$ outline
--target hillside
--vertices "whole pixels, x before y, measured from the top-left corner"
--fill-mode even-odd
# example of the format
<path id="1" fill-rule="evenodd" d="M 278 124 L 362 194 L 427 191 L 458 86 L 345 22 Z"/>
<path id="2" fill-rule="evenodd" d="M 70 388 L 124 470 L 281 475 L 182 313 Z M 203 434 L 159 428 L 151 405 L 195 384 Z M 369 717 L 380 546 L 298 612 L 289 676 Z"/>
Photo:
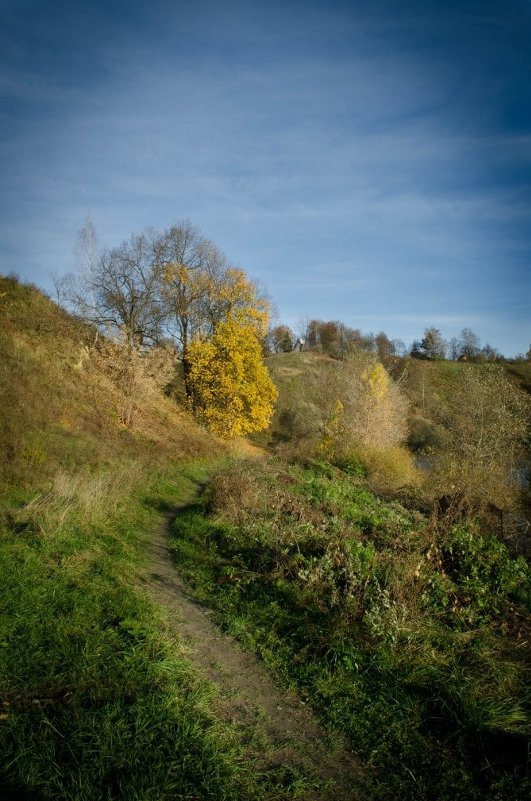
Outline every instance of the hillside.
<path id="1" fill-rule="evenodd" d="M 310 415 L 329 401 L 331 394 L 340 381 L 344 366 L 341 361 L 315 351 L 280 353 L 267 357 L 268 368 L 279 390 L 279 403 L 269 431 L 270 442 L 285 441 L 293 436 L 293 419 L 299 415 Z M 452 395 L 456 378 L 471 366 L 465 363 L 446 361 L 426 361 L 408 358 L 392 357 L 386 365 L 390 375 L 398 382 L 410 401 L 410 422 L 416 417 L 424 415 L 434 424 L 443 416 L 444 405 Z M 518 387 L 528 393 L 531 388 L 530 364 L 526 362 L 506 363 L 499 364 L 499 369 L 510 377 Z M 471 367 L 481 372 L 488 365 L 478 364 Z"/>
<path id="2" fill-rule="evenodd" d="M 106 466 L 115 469 L 121 460 L 140 459 L 144 465 L 161 465 L 170 460 L 198 456 L 213 456 L 223 453 L 223 446 L 198 428 L 191 417 L 159 392 L 145 389 L 136 397 L 133 424 L 129 429 L 121 423 L 124 394 L 116 380 L 116 372 L 101 352 L 102 340 L 94 346 L 95 330 L 74 319 L 34 287 L 19 284 L 15 279 L 0 278 L 0 401 L 2 412 L 0 419 L 0 438 L 3 454 L 0 469 L 4 481 L 33 489 L 52 480 L 58 470 L 88 471 Z"/>
<path id="3" fill-rule="evenodd" d="M 0 507 L 0 797 L 25 801 L 161 801 L 217 799 L 221 801 L 321 801 L 325 799 L 411 801 L 522 801 L 526 797 L 525 756 L 529 729 L 526 652 L 529 635 L 527 566 L 509 554 L 494 530 L 471 519 L 455 521 L 419 510 L 420 495 L 411 453 L 398 445 L 407 434 L 404 392 L 409 396 L 411 414 L 435 425 L 462 367 L 397 363 L 393 372 L 402 390 L 362 355 L 352 374 L 343 363 L 315 353 L 287 353 L 269 358 L 268 365 L 279 392 L 279 406 L 262 443 L 279 447 L 271 460 L 243 440 L 227 445 L 200 429 L 160 378 L 124 361 L 120 348 L 68 314 L 33 287 L 0 278 L 0 433 L 2 445 Z M 353 423 L 366 445 L 354 455 L 345 422 Z M 242 651 L 215 624 L 243 643 Z"/>
<path id="4" fill-rule="evenodd" d="M 329 406 L 331 399 L 331 391 L 340 377 L 342 366 L 340 362 L 322 354 L 311 352 L 292 352 L 273 355 L 267 359 L 267 366 L 279 393 L 276 410 L 267 433 L 259 435 L 270 444 L 276 444 L 313 433 L 322 413 L 323 406 Z"/>
<path id="5" fill-rule="evenodd" d="M 449 526 L 402 504 L 375 496 L 361 477 L 321 461 L 287 464 L 281 459 L 271 459 L 266 465 L 238 464 L 216 477 L 204 507 L 189 509 L 174 528 L 173 540 L 181 572 L 192 584 L 199 599 L 215 610 L 215 618 L 247 647 L 255 651 L 283 681 L 296 688 L 332 730 L 344 737 L 367 770 L 368 785 L 358 798 L 396 801 L 524 801 L 529 791 L 526 765 L 531 728 L 529 713 L 529 572 L 523 560 L 512 559 L 493 531 L 481 530 L 473 520 Z"/>
<path id="6" fill-rule="evenodd" d="M 194 505 L 202 488 L 230 461 L 245 454 L 256 457 L 256 449 L 241 439 L 225 444 L 203 430 L 143 372 L 133 386 L 125 381 L 120 349 L 65 312 L 35 288 L 0 278 L 0 430 L 1 436 L 0 551 L 0 797 L 9 801 L 174 801 L 178 799 L 262 800 L 351 798 L 351 755 L 340 756 L 332 740 L 294 693 L 275 685 L 262 666 L 220 633 L 183 585 L 166 544 L 167 527 L 184 509 Z M 302 731 L 293 730 L 291 709 Z M 339 797 L 334 790 L 338 783 L 347 789 Z M 131 424 L 123 424 L 125 408 Z"/>
<path id="7" fill-rule="evenodd" d="M 135 396 L 133 425 L 126 427 L 121 422 L 124 398 L 106 342 L 94 343 L 96 332 L 66 314 L 38 290 L 4 277 L 0 281 L 0 436 L 1 440 L 0 549 L 0 798 L 5 799 L 97 801 L 102 798 L 137 800 L 195 796 L 245 799 L 260 796 L 259 787 L 242 772 L 239 753 L 230 728 L 219 725 L 210 710 L 210 691 L 183 655 L 182 647 L 168 633 L 163 610 L 154 604 L 145 590 L 149 575 L 146 537 L 165 511 L 191 495 L 228 448 L 197 428 L 192 418 L 151 386 Z"/>

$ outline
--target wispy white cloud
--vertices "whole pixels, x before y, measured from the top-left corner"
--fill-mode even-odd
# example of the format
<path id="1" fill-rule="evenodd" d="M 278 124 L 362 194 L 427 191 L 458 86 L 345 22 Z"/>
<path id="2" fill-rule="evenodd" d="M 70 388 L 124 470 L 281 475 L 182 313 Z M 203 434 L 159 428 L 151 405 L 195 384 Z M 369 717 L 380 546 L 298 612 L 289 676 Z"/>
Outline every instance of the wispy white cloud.
<path id="1" fill-rule="evenodd" d="M 270 286 L 281 310 L 302 303 L 337 318 L 367 309 L 367 327 L 379 328 L 378 316 L 400 330 L 425 318 L 473 322 L 481 302 L 490 315 L 497 302 L 513 309 L 525 283 L 524 265 L 529 252 L 529 236 L 525 231 L 531 203 L 527 171 L 531 165 L 531 132 L 490 125 L 479 105 L 467 116 L 458 93 L 459 65 L 439 53 L 432 61 L 404 43 L 425 29 L 425 16 L 360 14 L 345 5 L 309 4 L 304 17 L 285 6 L 232 3 L 223 14 L 208 3 L 195 12 L 160 1 L 142 11 L 144 30 L 113 19 L 113 35 L 96 42 L 81 41 L 85 59 L 92 43 L 100 78 L 91 80 L 51 70 L 40 74 L 35 64 L 7 71 L 0 89 L 19 111 L 2 122 L 4 213 L 0 231 L 9 258 L 26 264 L 41 275 L 50 269 L 70 268 L 73 240 L 87 213 L 93 215 L 103 242 L 111 244 L 150 224 L 162 226 L 188 216 L 227 251 L 230 258 L 248 268 Z M 451 32 L 455 14 L 439 11 L 436 18 Z M 462 93 L 478 91 L 477 74 Z M 460 21 L 471 27 L 472 16 L 465 10 Z M 107 11 L 97 8 L 95 17 L 101 25 Z M 416 304 L 419 320 L 410 319 Z M 398 303 L 404 314 L 392 315 Z M 447 304 L 458 304 L 450 316 Z"/>

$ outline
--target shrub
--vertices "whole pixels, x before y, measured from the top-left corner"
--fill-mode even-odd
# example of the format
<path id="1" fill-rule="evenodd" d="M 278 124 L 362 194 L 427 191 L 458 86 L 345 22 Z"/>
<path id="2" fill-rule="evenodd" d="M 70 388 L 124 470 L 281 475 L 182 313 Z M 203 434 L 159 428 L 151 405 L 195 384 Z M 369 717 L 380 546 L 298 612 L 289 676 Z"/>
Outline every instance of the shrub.
<path id="1" fill-rule="evenodd" d="M 261 345 L 253 325 L 244 325 L 230 318 L 219 325 L 210 340 L 197 339 L 191 343 L 187 357 L 190 367 L 188 379 L 190 390 L 192 407 L 198 419 L 217 435 L 228 438 L 266 429 L 273 412 L 277 391 L 263 362 Z"/>
<path id="2" fill-rule="evenodd" d="M 499 614 L 507 599 L 516 596 L 524 598 L 531 581 L 531 572 L 522 557 L 515 559 L 511 558 L 505 545 L 499 541 L 495 535 L 487 533 L 482 536 L 470 526 L 454 526 L 444 538 L 440 547 L 441 556 L 444 573 L 455 583 L 457 590 L 456 602 L 459 606 L 459 617 L 468 623 L 475 624 L 479 621 L 485 621 Z"/>
<path id="3" fill-rule="evenodd" d="M 419 415 L 412 417 L 407 443 L 410 448 L 414 451 L 427 453 L 441 444 L 441 433 L 433 422 Z"/>
<path id="4" fill-rule="evenodd" d="M 418 484 L 420 479 L 419 472 L 415 468 L 411 454 L 405 448 L 397 446 L 388 450 L 382 450 L 367 447 L 361 451 L 362 458 L 367 467 L 369 482 L 375 490 L 380 492 L 395 491 L 406 486 Z"/>
<path id="5" fill-rule="evenodd" d="M 509 379 L 498 365 L 465 365 L 456 377 L 444 416 L 445 432 L 444 444 L 437 456 L 434 478 L 438 493 L 460 496 L 464 508 L 483 511 L 490 502 L 502 509 L 513 508 L 520 494 L 518 467 L 521 462 L 523 445 L 528 429 L 530 399 Z"/>

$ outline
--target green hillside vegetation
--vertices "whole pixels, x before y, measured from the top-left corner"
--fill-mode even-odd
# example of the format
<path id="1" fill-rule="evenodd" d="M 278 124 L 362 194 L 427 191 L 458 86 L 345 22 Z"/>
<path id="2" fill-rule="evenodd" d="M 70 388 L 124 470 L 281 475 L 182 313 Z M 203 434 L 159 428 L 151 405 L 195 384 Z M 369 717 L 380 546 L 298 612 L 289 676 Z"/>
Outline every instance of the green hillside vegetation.
<path id="1" fill-rule="evenodd" d="M 375 352 L 353 351 L 336 360 L 317 351 L 277 353 L 267 359 L 267 363 L 279 391 L 277 409 L 267 432 L 258 435 L 258 440 L 297 457 L 323 455 L 338 464 L 345 460 L 357 459 L 377 492 L 406 492 L 420 505 L 429 506 L 442 496 L 450 496 L 454 504 L 483 514 L 492 507 L 504 512 L 522 512 L 522 477 L 529 468 L 529 449 L 526 445 L 530 405 L 525 383 L 525 364 L 462 363 L 441 360 L 428 361 L 390 356 L 385 362 L 389 379 L 387 389 L 378 398 L 368 390 L 367 374 L 378 362 Z M 322 453 L 327 438 L 337 441 L 335 452 Z M 334 412 L 339 401 L 341 405 L 340 420 Z"/>
<path id="2" fill-rule="evenodd" d="M 338 385 L 341 369 L 341 363 L 325 355 L 311 352 L 289 352 L 270 356 L 267 360 L 267 366 L 279 391 L 279 396 L 274 416 L 268 431 L 257 435 L 258 439 L 270 445 L 274 445 L 317 436 L 321 422 L 331 410 L 334 399 L 328 391 L 328 387 Z M 323 411 L 323 401 L 327 408 Z"/>
<path id="3" fill-rule="evenodd" d="M 320 456 L 339 464 L 350 461 L 368 474 L 374 487 L 381 491 L 395 491 L 407 485 L 414 486 L 419 480 L 411 455 L 405 447 L 408 422 L 407 398 L 398 385 L 385 371 L 375 355 L 359 350 L 350 354 L 349 358 L 340 361 L 315 352 L 296 352 L 273 355 L 266 362 L 279 391 L 276 411 L 266 435 L 259 440 L 275 447 L 287 457 Z"/>
<path id="4" fill-rule="evenodd" d="M 481 363 L 466 364 L 447 361 L 429 362 L 406 359 L 401 364 L 401 383 L 410 400 L 409 446 L 433 468 L 427 484 L 434 496 L 452 493 L 452 487 L 458 487 L 462 497 L 455 499 L 466 502 L 472 510 L 504 514 L 507 521 L 516 514 L 524 528 L 530 517 L 529 494 L 529 478 L 531 467 L 529 440 L 529 365 L 524 362 L 491 364 Z M 505 533 L 511 534 L 510 525 Z"/>
<path id="5" fill-rule="evenodd" d="M 149 593 L 149 533 L 173 507 L 188 504 L 175 520 L 172 537 L 176 566 L 200 601 L 214 610 L 217 622 L 258 655 L 282 684 L 296 688 L 340 743 L 346 741 L 365 766 L 367 801 L 522 801 L 528 797 L 530 582 L 529 566 L 502 542 L 497 514 L 524 510 L 521 481 L 529 409 L 525 366 L 418 360 L 388 355 L 381 363 L 368 337 L 334 323 L 346 342 L 333 358 L 320 352 L 281 352 L 265 360 L 276 390 L 260 362 L 258 342 L 268 317 L 268 305 L 242 271 L 231 269 L 217 251 L 188 225 L 156 234 L 155 249 L 148 233 L 102 255 L 98 280 L 78 301 L 79 317 L 71 316 L 36 289 L 11 278 L 0 278 L 0 579 L 0 793 L 9 798 L 76 801 L 159 801 L 205 799 L 316 801 L 315 786 L 283 765 L 257 769 L 248 759 L 241 731 L 216 717 L 212 694 Z M 143 258 L 130 297 L 116 294 L 132 249 Z M 228 434 L 254 430 L 261 458 L 244 459 L 253 446 Z M 257 368 L 267 392 L 264 406 L 249 375 Z M 170 343 L 162 337 L 160 320 L 173 327 Z M 267 430 L 272 403 L 278 391 L 276 411 Z M 220 368 L 211 373 L 213 345 Z"/>
<path id="6" fill-rule="evenodd" d="M 366 798 L 453 801 L 523 801 L 530 789 L 527 778 L 528 739 L 531 732 L 529 712 L 529 570 L 523 559 L 513 559 L 495 535 L 465 521 L 446 528 L 418 512 L 372 494 L 361 477 L 319 461 L 293 466 L 276 460 L 266 466 L 238 465 L 216 479 L 205 505 L 189 511 L 174 529 L 176 560 L 195 587 L 199 598 L 216 610 L 218 621 L 269 664 L 282 680 L 294 685 L 330 726 L 348 738 L 355 752 L 365 759 L 372 782 Z"/>
<path id="7" fill-rule="evenodd" d="M 507 365 L 508 372 L 516 378 L 520 383 L 523 389 L 529 393 L 531 393 L 531 360 L 527 359 L 526 361 L 520 360 L 514 362 Z"/>

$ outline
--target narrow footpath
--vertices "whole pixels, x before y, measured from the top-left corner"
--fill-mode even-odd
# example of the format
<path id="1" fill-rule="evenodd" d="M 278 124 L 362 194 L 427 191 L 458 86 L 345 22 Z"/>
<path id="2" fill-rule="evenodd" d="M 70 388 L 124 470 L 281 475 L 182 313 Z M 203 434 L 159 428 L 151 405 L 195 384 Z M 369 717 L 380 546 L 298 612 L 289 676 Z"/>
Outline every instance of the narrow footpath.
<path id="1" fill-rule="evenodd" d="M 186 655 L 202 676 L 217 689 L 214 707 L 220 718 L 236 726 L 248 753 L 250 766 L 260 772 L 281 767 L 295 769 L 323 785 L 319 790 L 310 790 L 296 797 L 302 801 L 359 801 L 364 798 L 361 768 L 339 742 L 322 728 L 311 711 L 297 695 L 277 686 L 267 671 L 254 655 L 243 650 L 234 639 L 221 631 L 210 619 L 211 612 L 195 599 L 178 572 L 173 560 L 168 537 L 170 528 L 186 505 L 172 509 L 152 535 L 152 594 L 155 600 L 167 610 L 169 624 L 186 648 Z"/>

